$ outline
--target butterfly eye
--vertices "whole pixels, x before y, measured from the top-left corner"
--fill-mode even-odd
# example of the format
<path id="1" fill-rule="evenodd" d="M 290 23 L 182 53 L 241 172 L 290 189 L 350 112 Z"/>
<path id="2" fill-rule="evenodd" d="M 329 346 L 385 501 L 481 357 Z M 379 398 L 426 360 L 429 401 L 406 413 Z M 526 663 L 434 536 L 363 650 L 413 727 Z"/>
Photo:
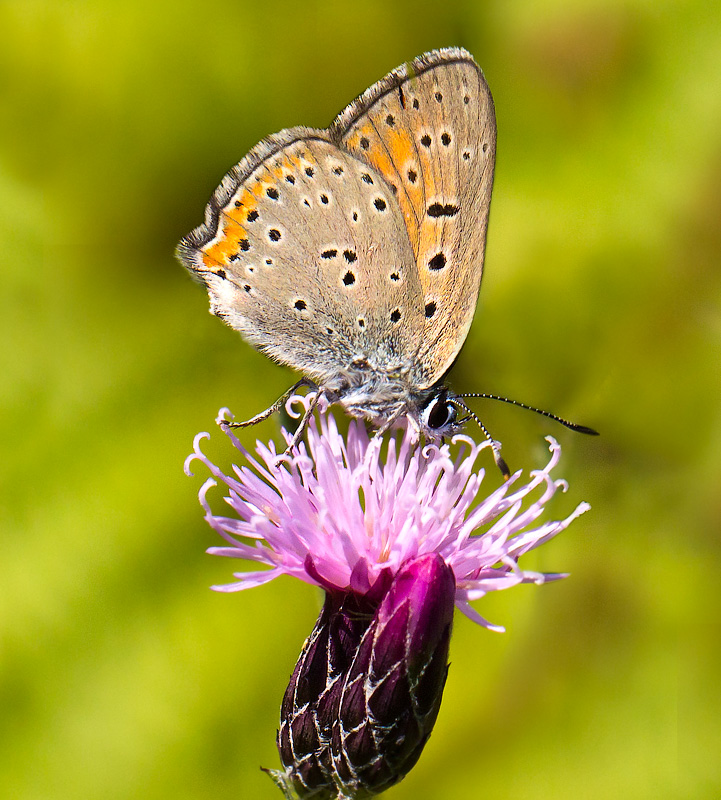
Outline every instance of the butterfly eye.
<path id="1" fill-rule="evenodd" d="M 437 431 L 453 425 L 457 418 L 457 410 L 454 404 L 448 400 L 446 394 L 434 397 L 422 411 L 421 421 L 428 429 Z"/>

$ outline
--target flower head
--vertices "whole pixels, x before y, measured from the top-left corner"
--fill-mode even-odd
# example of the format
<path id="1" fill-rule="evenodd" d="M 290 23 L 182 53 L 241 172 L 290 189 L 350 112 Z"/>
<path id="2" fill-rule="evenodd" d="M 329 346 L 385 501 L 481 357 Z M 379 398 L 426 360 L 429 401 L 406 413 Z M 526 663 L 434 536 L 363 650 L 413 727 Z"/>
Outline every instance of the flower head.
<path id="1" fill-rule="evenodd" d="M 523 570 L 517 565 L 520 556 L 552 538 L 589 507 L 583 502 L 565 519 L 534 524 L 557 489 L 566 490 L 566 483 L 549 475 L 560 459 L 560 446 L 549 436 L 551 458 L 544 469 L 531 472 L 529 480 L 522 484 L 520 470 L 476 505 L 486 470 L 474 468 L 479 455 L 490 443 L 476 444 L 464 435 L 453 438 L 462 448 L 454 458 L 448 445 L 427 444 L 421 448 L 411 436 L 389 437 L 385 458 L 379 440 L 370 438 L 362 421 L 351 420 L 346 440 L 339 432 L 333 417 L 323 412 L 308 425 L 307 444 L 301 443 L 286 456 L 278 456 L 273 444 L 256 443 L 257 458 L 247 451 L 220 417 L 221 426 L 243 458 L 227 476 L 203 454 L 199 442 L 209 434 L 199 433 L 185 468 L 196 458 L 202 461 L 212 473 L 199 492 L 207 521 L 228 544 L 208 549 L 208 553 L 254 561 L 266 569 L 235 574 L 236 582 L 212 588 L 228 592 L 259 586 L 285 573 L 329 591 L 348 591 L 360 596 L 367 594 L 385 572 L 395 575 L 407 561 L 425 554 L 438 554 L 455 574 L 455 607 L 490 630 L 504 630 L 484 620 L 469 604 L 487 593 L 523 583 L 542 583 L 564 576 Z M 217 482 L 225 485 L 232 516 L 213 513 L 206 494 Z M 290 403 L 308 404 L 308 399 L 295 396 Z"/>
<path id="2" fill-rule="evenodd" d="M 199 458 L 213 474 L 199 491 L 207 522 L 228 542 L 224 547 L 210 547 L 209 553 L 254 561 L 266 569 L 236 574 L 237 582 L 213 588 L 230 592 L 266 583 L 284 573 L 325 589 L 326 599 L 313 631 L 305 643 L 284 696 L 277 742 L 283 770 L 267 770 L 286 797 L 322 800 L 370 798 L 401 780 L 417 761 L 435 723 L 445 684 L 454 605 L 476 622 L 495 630 L 504 630 L 485 621 L 469 604 L 489 592 L 526 582 L 542 583 L 563 576 L 521 570 L 518 557 L 556 535 L 589 507 L 582 502 L 567 519 L 535 524 L 547 501 L 566 483 L 549 477 L 560 457 L 560 447 L 550 438 L 550 462 L 522 484 L 520 471 L 484 498 L 478 498 L 485 472 L 474 465 L 484 447 L 463 436 L 454 437 L 460 452 L 453 458 L 448 444 L 420 446 L 408 430 L 399 438 L 390 436 L 384 456 L 381 438 L 370 439 L 363 423 L 352 419 L 346 439 L 339 433 L 334 418 L 323 411 L 308 424 L 307 441 L 291 448 L 287 455 L 278 456 L 273 445 L 256 444 L 257 459 L 236 439 L 222 412 L 219 422 L 243 458 L 228 476 L 204 455 L 199 444 L 208 434 L 198 434 L 186 465 Z M 219 482 L 225 485 L 231 517 L 212 512 L 206 493 Z M 308 409 L 308 398 L 291 398 Z"/>

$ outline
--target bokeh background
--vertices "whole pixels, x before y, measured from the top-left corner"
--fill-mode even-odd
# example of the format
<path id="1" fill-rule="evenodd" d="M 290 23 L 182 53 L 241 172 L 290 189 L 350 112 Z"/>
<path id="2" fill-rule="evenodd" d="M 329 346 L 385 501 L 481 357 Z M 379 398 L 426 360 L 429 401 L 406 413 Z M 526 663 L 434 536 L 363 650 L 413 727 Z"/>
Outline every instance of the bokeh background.
<path id="1" fill-rule="evenodd" d="M 202 521 L 196 493 L 206 474 L 185 477 L 181 466 L 197 430 L 215 431 L 209 449 L 221 461 L 230 455 L 212 420 L 221 405 L 246 418 L 274 400 L 293 380 L 207 313 L 207 298 L 172 258 L 175 241 L 201 221 L 204 203 L 226 170 L 263 136 L 293 124 L 326 125 L 354 96 L 402 62 L 436 46 L 465 45 L 484 69 L 497 103 L 499 147 L 484 283 L 473 330 L 450 379 L 457 389 L 501 392 L 599 428 L 601 439 L 582 437 L 512 408 L 490 403 L 476 407 L 514 468 L 545 464 L 545 434 L 560 438 L 570 490 L 552 509 L 561 515 L 586 498 L 594 508 L 530 562 L 541 569 L 571 571 L 570 580 L 542 588 L 523 587 L 477 603 L 480 612 L 509 629 L 498 636 L 457 618 L 444 704 L 435 731 L 417 767 L 389 798 L 705 798 L 721 792 L 719 566 L 721 413 L 721 4 L 698 1 L 410 2 L 197 2 L 19 0 L 0 3 L 0 391 L 2 442 L 0 795 L 23 800 L 53 798 L 276 798 L 281 796 L 257 767 L 278 765 L 274 741 L 281 693 L 322 600 L 316 589 L 285 579 L 240 595 L 216 595 L 207 586 L 226 581 L 237 564 L 203 555 L 216 539 Z M 277 419 L 244 436 L 278 436 Z"/>

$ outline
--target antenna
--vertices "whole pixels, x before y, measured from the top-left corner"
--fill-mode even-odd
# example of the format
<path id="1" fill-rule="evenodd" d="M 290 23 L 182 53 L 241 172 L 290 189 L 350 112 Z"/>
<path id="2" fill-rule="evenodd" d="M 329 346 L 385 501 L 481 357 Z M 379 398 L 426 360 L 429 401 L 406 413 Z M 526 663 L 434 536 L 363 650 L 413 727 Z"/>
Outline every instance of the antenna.
<path id="1" fill-rule="evenodd" d="M 491 445 L 494 459 L 503 476 L 504 480 L 509 480 L 511 473 L 505 461 L 500 454 L 500 444 L 492 437 L 487 429 L 480 419 L 460 398 L 460 396 L 456 396 L 452 398 L 452 402 L 463 408 L 468 414 L 475 421 L 482 431 Z M 463 395 L 462 397 L 471 396 L 469 395 Z"/>
<path id="2" fill-rule="evenodd" d="M 471 398 L 490 399 L 510 404 L 528 410 L 549 418 L 574 431 L 585 434 L 596 436 L 600 434 L 594 429 L 587 426 L 576 424 L 547 411 L 501 396 L 487 393 L 467 393 L 456 396 L 459 398 Z M 478 418 L 470 410 L 464 403 L 459 403 L 476 421 L 489 439 L 490 437 Z"/>

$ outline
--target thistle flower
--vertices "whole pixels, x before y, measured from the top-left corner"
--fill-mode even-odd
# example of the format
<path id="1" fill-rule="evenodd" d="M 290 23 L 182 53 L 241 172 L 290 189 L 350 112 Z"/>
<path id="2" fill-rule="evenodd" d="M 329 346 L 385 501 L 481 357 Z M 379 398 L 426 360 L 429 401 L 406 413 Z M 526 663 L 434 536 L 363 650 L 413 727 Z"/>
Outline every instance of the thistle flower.
<path id="1" fill-rule="evenodd" d="M 388 439 L 386 456 L 379 440 L 370 438 L 362 421 L 352 420 L 344 440 L 332 416 L 323 411 L 308 426 L 307 440 L 280 457 L 272 444 L 256 443 L 257 459 L 243 447 L 226 424 L 224 409 L 218 421 L 241 455 L 241 463 L 227 476 L 204 455 L 199 445 L 207 433 L 197 435 L 187 465 L 199 458 L 212 473 L 199 492 L 206 520 L 228 544 L 208 549 L 208 553 L 254 561 L 266 569 L 235 574 L 236 582 L 212 588 L 226 592 L 259 586 L 285 573 L 322 588 L 326 594 L 325 605 L 296 665 L 283 701 L 278 746 L 284 771 L 270 773 L 287 796 L 318 799 L 371 797 L 401 779 L 416 762 L 436 720 L 446 675 L 453 606 L 491 631 L 504 629 L 485 620 L 469 603 L 490 592 L 529 582 L 539 584 L 563 577 L 520 569 L 518 558 L 558 534 L 589 507 L 583 502 L 565 519 L 534 524 L 557 489 L 567 490 L 566 482 L 549 477 L 560 457 L 560 446 L 549 436 L 551 459 L 524 484 L 520 472 L 479 500 L 485 470 L 473 468 L 488 441 L 479 445 L 463 435 L 453 438 L 460 451 L 454 458 L 448 444 L 419 445 L 410 432 Z M 213 513 L 206 494 L 218 482 L 224 484 L 232 516 Z M 299 403 L 307 408 L 308 398 L 293 397 L 288 404 Z"/>

